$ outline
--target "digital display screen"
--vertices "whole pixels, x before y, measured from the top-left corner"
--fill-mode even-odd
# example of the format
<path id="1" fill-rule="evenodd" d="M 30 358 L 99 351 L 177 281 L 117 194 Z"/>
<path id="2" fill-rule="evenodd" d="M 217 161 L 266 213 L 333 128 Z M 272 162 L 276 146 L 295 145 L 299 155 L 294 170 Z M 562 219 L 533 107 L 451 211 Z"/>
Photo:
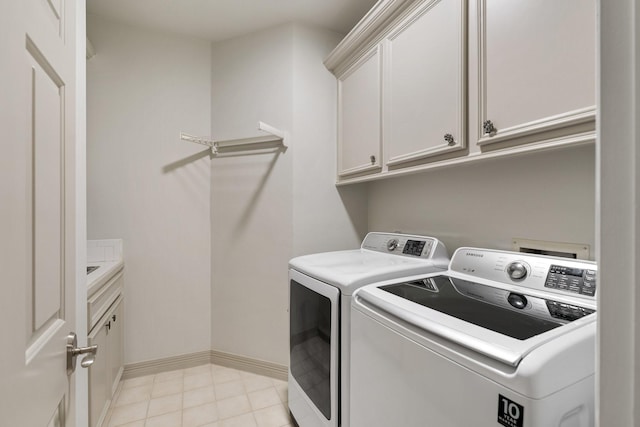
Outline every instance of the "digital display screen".
<path id="1" fill-rule="evenodd" d="M 582 277 L 584 273 L 584 269 L 565 267 L 560 266 L 552 265 L 549 273 L 553 273 L 566 275 L 578 277 Z"/>
<path id="2" fill-rule="evenodd" d="M 403 254 L 413 255 L 418 256 L 420 256 L 425 245 L 425 241 L 409 240 L 407 240 L 403 250 Z"/>

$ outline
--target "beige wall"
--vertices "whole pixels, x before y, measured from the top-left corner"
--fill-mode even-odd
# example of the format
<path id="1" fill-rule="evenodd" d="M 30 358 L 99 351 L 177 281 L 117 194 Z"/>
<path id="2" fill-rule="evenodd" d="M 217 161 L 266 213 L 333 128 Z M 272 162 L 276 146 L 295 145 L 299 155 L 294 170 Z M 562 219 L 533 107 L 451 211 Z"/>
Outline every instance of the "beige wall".
<path id="1" fill-rule="evenodd" d="M 211 166 L 212 288 L 212 347 L 217 350 L 288 365 L 288 302 L 287 263 L 291 257 L 299 254 L 357 246 L 366 227 L 366 193 L 354 190 L 338 191 L 335 186 L 335 80 L 322 64 L 323 59 L 340 39 L 336 34 L 292 25 L 286 25 L 247 36 L 214 44 L 212 72 L 212 134 L 220 139 L 256 135 L 255 124 L 259 119 L 290 133 L 288 150 L 278 153 L 241 155 L 213 160 Z"/>
<path id="2" fill-rule="evenodd" d="M 97 53 L 87 64 L 88 82 L 88 136 L 87 140 L 88 210 L 88 239 L 123 238 L 125 258 L 125 364 L 196 352 L 210 349 L 210 232 L 209 207 L 210 161 L 204 147 L 179 141 L 179 133 L 183 131 L 199 135 L 208 135 L 210 131 L 210 95 L 211 77 L 210 44 L 205 41 L 137 29 L 90 16 L 88 20 L 88 35 Z"/>
<path id="3" fill-rule="evenodd" d="M 369 229 L 385 231 L 394 230 L 432 235 L 441 239 L 451 254 L 459 246 L 474 246 L 510 250 L 512 237 L 561 242 L 585 243 L 591 246 L 590 259 L 594 259 L 595 211 L 595 162 L 594 145 L 585 146 L 496 160 L 433 171 L 426 173 L 372 183 L 369 192 Z"/>
<path id="4" fill-rule="evenodd" d="M 292 153 L 288 150 L 284 152 L 242 155 L 213 159 L 211 163 L 211 225 L 212 261 L 211 341 L 213 349 L 274 362 L 285 363 L 282 348 L 286 343 L 286 311 L 282 302 L 286 299 L 286 264 L 291 255 L 292 235 L 292 201 L 291 197 Z M 292 125 L 292 93 L 290 85 L 293 73 L 291 53 L 292 27 L 288 26 L 264 32 L 257 36 L 250 36 L 214 44 L 212 51 L 212 135 L 220 139 L 259 135 L 255 125 L 260 120 L 280 129 L 290 130 Z"/>
<path id="5" fill-rule="evenodd" d="M 283 364 L 288 364 L 288 303 L 287 264 L 292 255 L 356 247 L 366 231 L 366 188 L 335 188 L 335 80 L 321 62 L 341 37 L 333 33 L 292 24 L 212 45 L 203 41 L 132 28 L 95 17 L 89 17 L 89 36 L 98 54 L 88 64 L 88 188 L 88 234 L 91 239 L 123 237 L 125 245 L 126 277 L 126 364 L 212 349 Z M 178 141 L 180 131 L 222 139 L 257 135 L 258 119 L 288 132 L 288 151 L 210 158 L 203 147 Z"/>
<path id="6" fill-rule="evenodd" d="M 293 51 L 294 68 L 293 85 L 293 129 L 294 143 L 292 147 L 293 165 L 293 256 L 358 247 L 367 230 L 367 197 L 366 184 L 336 188 L 337 83 L 335 78 L 321 63 L 342 38 L 340 34 L 295 25 Z"/>

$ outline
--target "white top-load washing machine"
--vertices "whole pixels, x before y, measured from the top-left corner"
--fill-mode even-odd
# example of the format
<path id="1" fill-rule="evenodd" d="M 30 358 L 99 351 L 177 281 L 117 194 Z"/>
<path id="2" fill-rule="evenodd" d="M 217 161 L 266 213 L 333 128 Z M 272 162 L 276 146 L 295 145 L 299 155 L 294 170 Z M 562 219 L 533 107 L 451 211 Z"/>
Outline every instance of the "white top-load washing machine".
<path id="1" fill-rule="evenodd" d="M 437 239 L 424 236 L 374 232 L 367 235 L 363 241 L 360 249 L 313 254 L 295 258 L 290 261 L 289 279 L 290 285 L 290 362 L 288 388 L 288 399 L 289 409 L 300 427 L 348 427 L 350 320 L 350 305 L 352 292 L 361 286 L 383 280 L 447 270 L 449 259 L 444 245 Z"/>
<path id="2" fill-rule="evenodd" d="M 590 427 L 594 425 L 594 390 L 596 315 L 596 264 L 587 261 L 472 248 L 459 248 L 453 256 L 447 273 L 417 276 L 370 285 L 357 291 L 352 299 L 351 396 L 351 427 Z"/>

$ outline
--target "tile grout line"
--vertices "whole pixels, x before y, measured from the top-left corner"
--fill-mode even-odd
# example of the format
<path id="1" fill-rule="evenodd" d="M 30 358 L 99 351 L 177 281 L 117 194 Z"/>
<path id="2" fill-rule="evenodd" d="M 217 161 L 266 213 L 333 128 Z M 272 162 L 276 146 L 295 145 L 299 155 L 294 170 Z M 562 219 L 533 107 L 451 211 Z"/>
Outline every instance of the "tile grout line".
<path id="1" fill-rule="evenodd" d="M 164 382 L 181 380 L 181 392 L 174 395 L 180 395 L 179 409 L 154 415 L 154 417 L 165 416 L 174 412 L 180 411 L 181 426 L 185 424 L 185 410 L 212 404 L 213 403 L 218 411 L 220 399 L 217 390 L 217 385 L 239 381 L 244 393 L 228 397 L 222 400 L 243 396 L 248 404 L 248 411 L 221 419 L 219 411 L 215 423 L 220 423 L 226 420 L 237 417 L 244 416 L 249 413 L 256 426 L 260 425 L 256 412 L 277 408 L 286 410 L 287 403 L 283 401 L 282 386 L 287 382 L 277 381 L 267 376 L 244 372 L 233 368 L 220 367 L 238 374 L 238 378 L 231 377 L 227 380 L 220 382 L 215 381 L 213 371 L 215 364 L 209 364 L 209 369 L 188 373 L 183 368 L 178 375 L 168 375 L 163 378 L 162 374 L 156 374 L 148 381 L 151 388 L 146 400 L 145 419 L 127 421 L 135 423 L 142 422 L 145 426 L 151 417 L 151 400 L 170 397 L 174 393 L 153 397 L 154 385 Z M 185 408 L 185 393 L 205 389 L 210 387 L 213 392 L 213 401 Z M 248 394 L 272 389 L 278 397 L 277 403 L 261 408 L 255 409 Z M 185 392 L 185 378 L 192 376 L 204 376 L 205 373 L 209 378 L 211 383 L 205 382 Z M 249 392 L 247 382 L 254 376 L 258 378 L 262 378 L 270 380 L 267 387 L 257 389 Z M 121 382 L 109 409 L 110 414 L 104 421 L 109 421 L 120 395 L 120 391 L 124 389 L 124 382 Z M 291 425 L 290 419 L 282 425 L 278 427 L 286 427 Z M 147 383 L 142 383 L 136 387 L 144 387 Z M 126 389 L 135 388 L 134 386 L 130 386 Z M 129 404 L 136 404 L 136 401 Z"/>

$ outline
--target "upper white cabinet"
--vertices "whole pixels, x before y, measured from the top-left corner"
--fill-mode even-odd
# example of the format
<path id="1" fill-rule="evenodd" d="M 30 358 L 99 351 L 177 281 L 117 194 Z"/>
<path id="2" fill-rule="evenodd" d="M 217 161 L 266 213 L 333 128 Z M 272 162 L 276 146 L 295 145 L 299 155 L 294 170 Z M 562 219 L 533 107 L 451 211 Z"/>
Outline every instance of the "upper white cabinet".
<path id="1" fill-rule="evenodd" d="M 338 114 L 338 183 L 360 182 L 424 170 L 487 159 L 595 142 L 595 93 L 596 1 L 591 0 L 380 0 L 325 60 L 325 66 L 337 76 L 339 89 Z"/>
<path id="2" fill-rule="evenodd" d="M 384 144 L 386 165 L 390 167 L 465 148 L 466 139 L 466 0 L 438 0 L 424 2 L 407 17 L 396 25 L 383 41 L 385 62 L 384 79 Z"/>
<path id="3" fill-rule="evenodd" d="M 526 137 L 526 141 L 563 137 L 595 126 L 595 58 L 596 36 L 595 2 L 586 0 L 478 0 L 478 15 L 479 117 L 478 144 L 483 145 Z"/>
<path id="4" fill-rule="evenodd" d="M 343 176 L 380 170 L 381 158 L 381 55 L 379 46 L 375 46 L 341 74 L 338 77 L 338 175 Z"/>

